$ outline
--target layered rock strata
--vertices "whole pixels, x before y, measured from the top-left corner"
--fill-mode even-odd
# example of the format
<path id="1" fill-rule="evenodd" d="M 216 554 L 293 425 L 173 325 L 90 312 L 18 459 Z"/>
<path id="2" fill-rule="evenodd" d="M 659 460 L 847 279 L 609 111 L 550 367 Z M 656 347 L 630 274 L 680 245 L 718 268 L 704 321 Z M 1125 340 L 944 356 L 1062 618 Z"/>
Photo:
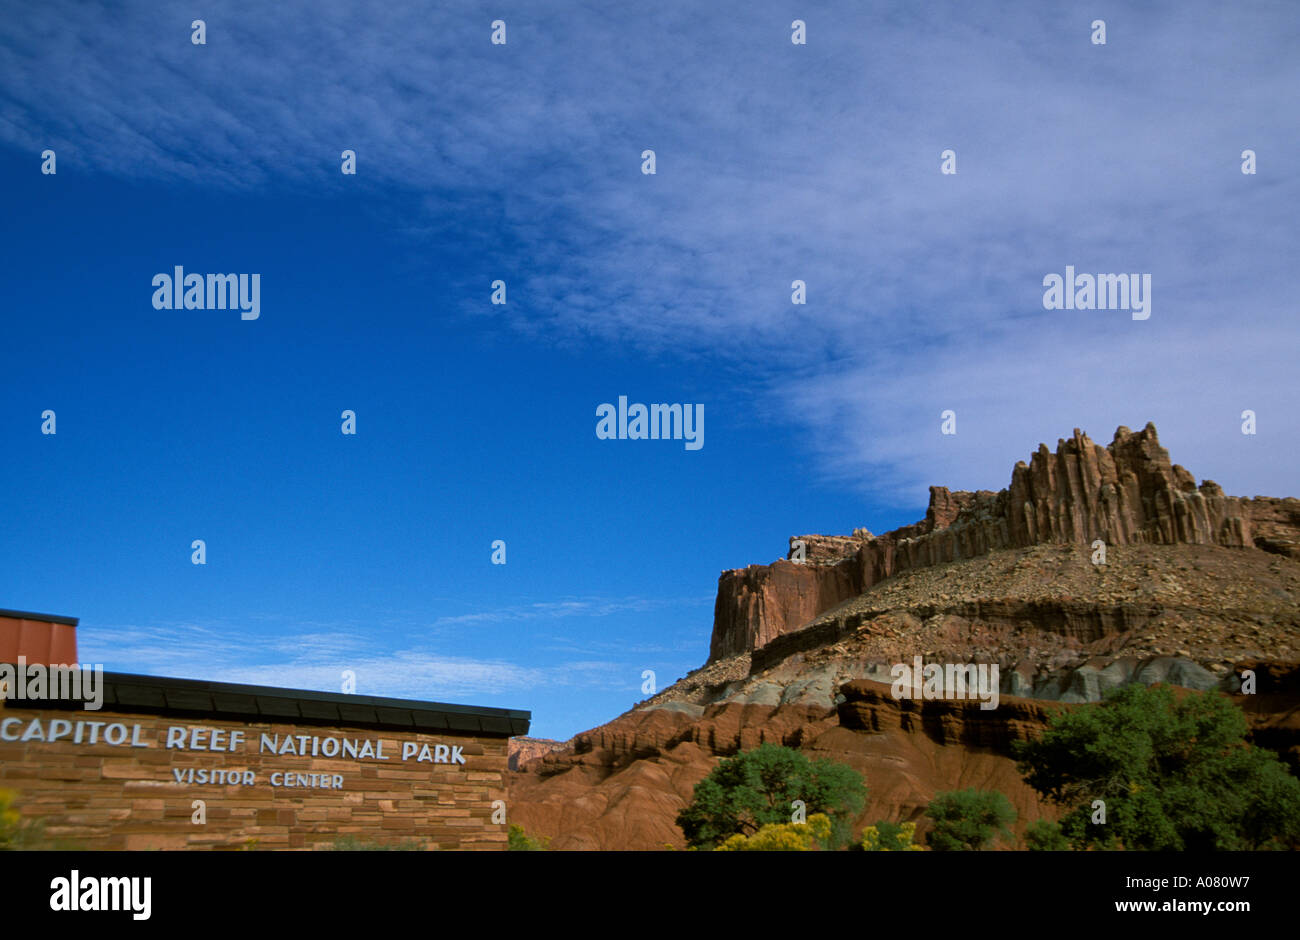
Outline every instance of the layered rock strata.
<path id="1" fill-rule="evenodd" d="M 1168 451 L 1160 445 L 1153 423 L 1138 432 L 1120 426 L 1110 445 L 1102 448 L 1077 428 L 1071 438 L 1059 440 L 1055 454 L 1042 444 L 1028 462 L 1016 463 L 1008 489 L 970 492 L 931 487 L 926 519 L 875 537 L 863 529 L 850 536 L 798 536 L 791 539 L 790 559 L 723 572 L 719 579 L 709 662 L 762 648 L 776 638 L 800 629 L 820 614 L 900 572 L 984 555 L 994 550 L 1048 543 L 1092 544 L 1097 539 L 1112 547 L 1135 544 L 1187 544 L 1258 548 L 1300 558 L 1300 501 L 1228 497 L 1214 481 L 1197 482 L 1185 468 L 1170 462 Z M 799 562 L 796 542 L 803 542 L 803 560 Z"/>

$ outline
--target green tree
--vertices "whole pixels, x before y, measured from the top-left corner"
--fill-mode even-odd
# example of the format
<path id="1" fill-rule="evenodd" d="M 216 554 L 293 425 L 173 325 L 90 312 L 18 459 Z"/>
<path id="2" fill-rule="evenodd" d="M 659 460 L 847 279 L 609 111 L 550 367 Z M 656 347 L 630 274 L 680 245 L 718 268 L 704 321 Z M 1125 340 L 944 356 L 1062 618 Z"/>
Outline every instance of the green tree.
<path id="1" fill-rule="evenodd" d="M 791 823 L 793 801 L 803 800 L 805 814 L 825 813 L 832 821 L 833 833 L 829 843 L 840 846 L 848 837 L 852 818 L 865 805 L 867 790 L 860 776 L 850 768 L 824 758 L 811 760 L 796 749 L 767 743 L 723 760 L 695 787 L 692 803 L 676 817 L 690 847 L 711 848 L 735 834 L 750 836 L 765 825 Z"/>
<path id="2" fill-rule="evenodd" d="M 1032 851 L 1063 851 L 1071 848 L 1069 841 L 1061 831 L 1060 827 L 1057 823 L 1044 819 L 1038 819 L 1026 829 L 1024 838 L 1027 848 Z"/>
<path id="3" fill-rule="evenodd" d="M 517 824 L 511 824 L 508 829 L 508 841 L 507 850 L 512 851 L 548 851 L 550 840 L 547 836 L 536 839 L 529 837 L 523 827 Z"/>
<path id="4" fill-rule="evenodd" d="M 1130 685 L 1115 691 L 1101 703 L 1059 713 L 1039 739 L 1017 742 L 1018 769 L 1039 793 L 1070 810 L 1060 821 L 1061 831 L 1075 848 L 1124 848 L 1134 850 L 1241 850 L 1295 846 L 1300 839 L 1300 783 L 1272 753 L 1245 742 L 1248 726 L 1243 713 L 1222 694 L 1187 692 L 1177 697 L 1170 687 Z"/>
<path id="5" fill-rule="evenodd" d="M 997 837 L 1012 838 L 1007 826 L 1015 820 L 1016 814 L 1005 795 L 998 791 L 967 790 L 938 793 L 928 806 L 925 813 L 936 823 L 928 838 L 929 845 L 936 851 L 977 850 L 984 848 Z"/>

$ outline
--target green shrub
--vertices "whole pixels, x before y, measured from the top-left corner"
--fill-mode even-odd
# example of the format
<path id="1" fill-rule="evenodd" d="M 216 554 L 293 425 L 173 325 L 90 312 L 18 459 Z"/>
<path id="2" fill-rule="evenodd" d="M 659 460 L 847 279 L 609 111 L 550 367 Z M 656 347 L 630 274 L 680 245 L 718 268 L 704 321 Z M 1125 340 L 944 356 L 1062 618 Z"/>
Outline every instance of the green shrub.
<path id="1" fill-rule="evenodd" d="M 1060 827 L 1057 823 L 1044 819 L 1039 819 L 1030 825 L 1026 830 L 1024 838 L 1027 848 L 1032 851 L 1065 851 L 1071 848 L 1069 841 L 1061 831 Z"/>
<path id="2" fill-rule="evenodd" d="M 866 802 L 867 791 L 860 776 L 849 767 L 824 759 L 810 760 L 798 750 L 773 744 L 766 744 L 723 760 L 695 787 L 692 803 L 676 817 L 690 848 L 712 848 L 734 835 L 751 836 L 767 825 L 791 824 L 794 800 L 802 800 L 806 814 L 825 814 L 831 823 L 830 846 L 842 846 L 848 839 L 851 820 Z"/>
<path id="3" fill-rule="evenodd" d="M 1300 783 L 1274 754 L 1246 743 L 1247 723 L 1242 711 L 1221 693 L 1185 693 L 1179 699 L 1169 687 L 1132 685 L 1116 690 L 1100 703 L 1059 713 L 1039 739 L 1015 744 L 1018 768 L 1032 788 L 1070 811 L 1061 818 L 1060 829 L 1074 848 L 1149 850 L 1243 850 L 1300 846 Z M 1105 822 L 1101 819 L 1097 799 L 1104 804 Z"/>
<path id="4" fill-rule="evenodd" d="M 13 807 L 15 795 L 12 791 L 0 789 L 0 850 L 8 850 L 20 848 L 25 826 L 24 820 L 18 810 Z"/>
<path id="5" fill-rule="evenodd" d="M 999 792 L 968 789 L 937 794 L 927 808 L 926 815 L 935 821 L 935 825 L 928 838 L 931 848 L 938 851 L 979 850 L 988 846 L 996 838 L 1012 838 L 1007 826 L 1015 820 L 1016 814 L 1005 795 Z"/>
<path id="6" fill-rule="evenodd" d="M 425 850 L 425 844 L 416 839 L 405 839 L 395 843 L 384 843 L 362 840 L 352 835 L 345 835 L 335 839 L 332 847 L 333 851 L 421 851 Z"/>
<path id="7" fill-rule="evenodd" d="M 535 839 L 529 837 L 522 826 L 515 824 L 510 824 L 508 831 L 508 851 L 545 851 L 549 849 L 550 837 L 542 837 Z"/>
<path id="8" fill-rule="evenodd" d="M 83 846 L 76 841 L 64 839 L 52 839 L 46 836 L 43 822 L 27 819 L 13 806 L 17 794 L 10 790 L 0 789 L 0 851 L 33 850 L 48 850 L 63 851 L 84 850 Z"/>

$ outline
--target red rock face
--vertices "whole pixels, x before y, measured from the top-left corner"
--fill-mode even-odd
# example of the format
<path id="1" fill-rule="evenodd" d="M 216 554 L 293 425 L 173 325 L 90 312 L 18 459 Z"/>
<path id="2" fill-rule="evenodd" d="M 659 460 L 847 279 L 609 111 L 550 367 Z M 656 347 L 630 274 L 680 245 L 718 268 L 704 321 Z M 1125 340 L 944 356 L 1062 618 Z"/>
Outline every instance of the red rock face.
<path id="1" fill-rule="evenodd" d="M 1010 741 L 1041 732 L 1053 707 L 1004 696 L 997 711 L 981 711 L 975 703 L 898 701 L 889 694 L 889 686 L 864 680 L 842 687 L 846 700 L 836 711 L 788 704 L 780 707 L 724 703 L 703 709 L 699 715 L 662 708 L 635 710 L 573 739 L 573 749 L 548 754 L 508 780 L 511 821 L 521 824 L 530 835 L 550 837 L 552 849 L 650 850 L 686 847 L 675 816 L 692 801 L 694 787 L 722 758 L 767 742 L 802 748 L 811 758 L 825 757 L 855 768 L 866 780 L 870 799 L 855 823 L 855 831 L 880 818 L 917 820 L 925 832 L 924 808 L 939 790 L 977 783 L 1006 793 L 1021 817 L 1016 829 L 1040 817 L 1056 818 L 1057 812 L 1022 781 L 1009 754 Z"/>
<path id="2" fill-rule="evenodd" d="M 1087 542 L 1100 538 L 1110 544 L 1153 543 L 1215 544 L 1232 547 L 1249 546 L 1249 502 L 1225 496 L 1217 484 L 1207 480 L 1197 489 L 1193 476 L 1181 466 L 1171 465 L 1167 451 L 1159 445 L 1154 425 L 1148 424 L 1141 433 L 1119 428 L 1110 447 L 1102 448 L 1076 429 L 1071 440 L 1059 442 L 1055 456 L 1042 444 L 1027 468 L 1022 462 L 1015 467 L 1004 513 L 1011 547 L 1044 542 Z"/>
<path id="3" fill-rule="evenodd" d="M 509 739 L 508 746 L 508 768 L 513 771 L 520 769 L 530 761 L 540 757 L 555 750 L 565 747 L 567 742 L 523 736 L 518 736 Z"/>
<path id="4" fill-rule="evenodd" d="M 724 572 L 719 579 L 709 662 L 757 649 L 779 636 L 799 630 L 818 615 L 898 572 L 974 557 L 996 550 L 1044 543 L 1169 544 L 1199 544 L 1259 548 L 1300 557 L 1300 505 L 1297 501 L 1227 497 L 1213 480 L 1197 485 L 1188 470 L 1172 464 L 1151 423 L 1138 433 L 1120 426 L 1110 446 L 1100 447 L 1076 428 L 1070 440 L 1059 440 L 1055 455 L 1042 444 L 1028 463 L 1017 462 L 1007 490 L 967 492 L 932 486 L 926 519 L 879 536 L 805 536 L 805 563 L 783 561 Z M 1252 517 L 1259 516 L 1259 538 L 1252 537 Z"/>
<path id="5" fill-rule="evenodd" d="M 854 832 L 879 819 L 916 822 L 922 838 L 931 826 L 923 811 L 938 792 L 969 787 L 999 791 L 1007 796 L 1019 817 L 1012 828 L 1018 839 L 1036 818 L 1057 819 L 1060 808 L 1042 799 L 1018 774 L 1011 751 L 1013 741 L 1040 736 L 1055 711 L 1082 707 L 1002 695 L 995 710 L 982 710 L 976 702 L 894 699 L 887 684 L 858 679 L 838 687 L 843 699 L 836 709 L 725 703 L 700 708 L 641 707 L 573 739 L 571 748 L 555 751 L 507 776 L 511 822 L 521 824 L 530 836 L 547 838 L 556 850 L 654 850 L 686 848 L 675 816 L 692 802 L 694 788 L 723 758 L 768 742 L 799 748 L 811 758 L 824 757 L 849 766 L 861 774 L 869 790 L 868 802 L 855 821 Z M 1246 710 L 1256 744 L 1274 749 L 1295 768 L 1300 760 L 1299 670 L 1294 664 L 1244 663 L 1260 672 L 1260 694 L 1233 698 Z"/>
<path id="6" fill-rule="evenodd" d="M 722 573 L 719 580 L 709 661 L 758 648 L 784 633 L 797 629 L 822 612 L 862 592 L 857 562 L 851 558 L 834 565 L 800 564 L 784 560 L 768 565 L 755 565 Z"/>
<path id="7" fill-rule="evenodd" d="M 1289 498 L 1256 497 L 1249 501 L 1251 520 L 1251 532 L 1255 546 L 1263 550 L 1293 558 L 1300 558 L 1300 500 Z"/>

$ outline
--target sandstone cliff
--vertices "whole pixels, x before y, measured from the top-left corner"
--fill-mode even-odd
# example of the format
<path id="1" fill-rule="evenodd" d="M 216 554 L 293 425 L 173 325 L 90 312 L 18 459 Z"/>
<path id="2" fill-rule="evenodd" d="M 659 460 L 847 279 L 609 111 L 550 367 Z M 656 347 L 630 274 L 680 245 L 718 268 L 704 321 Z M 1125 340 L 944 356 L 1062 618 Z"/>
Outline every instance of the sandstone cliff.
<path id="1" fill-rule="evenodd" d="M 520 770 L 531 761 L 555 750 L 566 747 L 568 742 L 525 736 L 518 736 L 508 739 L 508 768 L 513 771 Z"/>
<path id="2" fill-rule="evenodd" d="M 724 572 L 719 578 L 709 662 L 761 648 L 777 637 L 803 628 L 818 615 L 897 573 L 987 554 L 994 550 L 1048 543 L 1090 544 L 1100 538 L 1108 547 L 1138 544 L 1185 544 L 1259 548 L 1300 558 L 1300 504 L 1295 500 L 1229 498 L 1213 480 L 1198 486 L 1188 470 L 1171 463 L 1152 423 L 1139 432 L 1119 427 L 1110 445 L 1102 448 L 1077 429 L 1069 440 L 1059 440 L 1054 454 L 1043 444 L 1027 463 L 1016 463 L 1009 488 L 1000 491 L 958 492 L 932 486 L 926 519 L 875 537 L 863 530 L 851 537 L 798 536 L 806 546 L 804 562 L 788 560 Z M 1251 537 L 1256 516 L 1259 538 Z"/>

